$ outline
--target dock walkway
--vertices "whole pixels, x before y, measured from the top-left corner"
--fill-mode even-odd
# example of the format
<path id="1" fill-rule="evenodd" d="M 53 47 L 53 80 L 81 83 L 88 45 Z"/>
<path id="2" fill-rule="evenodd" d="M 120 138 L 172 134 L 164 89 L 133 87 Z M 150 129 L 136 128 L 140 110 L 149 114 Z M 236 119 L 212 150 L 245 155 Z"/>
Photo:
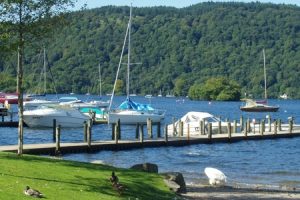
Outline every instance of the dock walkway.
<path id="1" fill-rule="evenodd" d="M 263 134 L 257 134 L 249 133 L 246 135 L 242 133 L 233 133 L 229 136 L 228 134 L 213 134 L 210 139 L 207 135 L 202 135 L 190 137 L 163 137 L 148 139 L 141 140 L 137 139 L 131 140 L 120 140 L 98 141 L 92 141 L 90 144 L 86 142 L 66 143 L 60 143 L 60 147 L 59 152 L 63 154 L 68 153 L 89 152 L 105 150 L 109 150 L 116 151 L 126 149 L 133 149 L 149 147 L 181 146 L 191 145 L 196 144 L 204 144 L 236 142 L 246 140 L 257 140 L 268 139 L 287 138 L 300 137 L 300 131 L 291 133 L 287 131 L 280 131 L 275 134 L 272 132 L 266 132 L 262 135 Z M 45 143 L 43 144 L 24 144 L 23 148 L 23 152 L 29 154 L 47 154 L 54 155 L 56 151 L 56 143 Z M 0 151 L 7 152 L 17 152 L 18 148 L 18 145 L 9 145 L 7 146 L 0 146 Z"/>

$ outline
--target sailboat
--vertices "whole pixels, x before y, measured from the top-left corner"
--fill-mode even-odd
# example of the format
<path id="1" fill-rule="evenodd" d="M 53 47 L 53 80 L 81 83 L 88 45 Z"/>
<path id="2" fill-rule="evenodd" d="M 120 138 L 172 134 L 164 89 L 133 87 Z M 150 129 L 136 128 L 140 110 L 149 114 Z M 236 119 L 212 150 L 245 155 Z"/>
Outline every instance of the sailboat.
<path id="1" fill-rule="evenodd" d="M 109 108 L 108 119 L 108 123 L 116 123 L 119 119 L 121 124 L 129 124 L 146 123 L 148 118 L 155 122 L 159 122 L 163 120 L 165 115 L 165 111 L 152 108 L 149 104 L 143 104 L 135 102 L 130 99 L 129 86 L 129 79 L 130 65 L 134 64 L 130 62 L 130 39 L 131 29 L 132 9 L 132 5 L 130 8 L 130 15 L 128 24 L 125 36 L 123 45 L 116 77 L 114 87 L 112 94 Z M 111 106 L 113 101 L 114 93 L 116 86 L 117 79 L 121 64 L 127 37 L 128 35 L 128 52 L 127 71 L 127 75 L 126 90 L 127 96 L 126 100 L 122 103 L 120 105 L 117 109 L 113 110 L 112 111 Z"/>
<path id="2" fill-rule="evenodd" d="M 265 58 L 265 52 L 263 48 L 264 69 L 264 85 L 265 95 L 265 99 L 261 101 L 257 101 L 250 99 L 241 99 L 247 103 L 245 105 L 240 107 L 241 110 L 247 112 L 277 112 L 279 108 L 279 106 L 274 106 L 268 105 L 267 98 L 267 86 L 266 75 Z"/>

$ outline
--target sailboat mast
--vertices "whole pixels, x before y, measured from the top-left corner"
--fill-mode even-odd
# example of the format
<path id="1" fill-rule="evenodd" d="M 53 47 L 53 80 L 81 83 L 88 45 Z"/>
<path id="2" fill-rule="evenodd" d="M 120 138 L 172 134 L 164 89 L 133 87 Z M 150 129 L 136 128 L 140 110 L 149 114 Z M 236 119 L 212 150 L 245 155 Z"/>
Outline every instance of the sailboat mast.
<path id="1" fill-rule="evenodd" d="M 267 101 L 267 85 L 266 74 L 265 59 L 265 51 L 263 48 L 263 54 L 264 68 L 264 78 L 265 92 L 265 98 Z"/>
<path id="2" fill-rule="evenodd" d="M 131 48 L 130 50 L 131 34 L 131 26 L 132 10 L 132 6 L 131 4 L 130 11 L 130 15 L 128 29 L 129 29 L 128 32 L 129 30 L 128 35 L 128 56 L 127 71 L 127 89 L 126 87 L 127 98 L 129 98 L 129 90 L 130 86 L 129 88 L 130 70 L 130 54 Z"/>
<path id="3" fill-rule="evenodd" d="M 44 66 L 43 67 L 44 69 L 44 94 L 46 94 L 46 87 L 47 89 L 46 80 L 47 77 L 46 72 L 46 51 L 44 47 L 44 56 L 43 54 L 44 58 L 44 62 L 43 60 L 44 64 L 43 62 Z"/>
<path id="4" fill-rule="evenodd" d="M 101 66 L 99 62 L 99 96 L 102 97 L 102 87 L 101 84 L 102 86 L 101 79 Z"/>

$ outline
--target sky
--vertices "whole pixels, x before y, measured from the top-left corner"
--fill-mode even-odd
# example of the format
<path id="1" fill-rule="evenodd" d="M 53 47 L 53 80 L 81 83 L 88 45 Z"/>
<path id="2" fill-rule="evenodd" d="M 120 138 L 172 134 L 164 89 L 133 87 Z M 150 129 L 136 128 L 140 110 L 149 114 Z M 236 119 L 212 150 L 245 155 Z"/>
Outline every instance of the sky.
<path id="1" fill-rule="evenodd" d="M 198 3 L 210 1 L 210 0 L 77 0 L 77 2 L 74 9 L 78 10 L 84 6 L 84 4 L 86 4 L 88 9 L 110 5 L 123 6 L 128 6 L 132 3 L 133 7 L 142 7 L 163 6 L 170 6 L 178 8 L 181 8 L 196 4 Z M 264 3 L 286 4 L 290 4 L 300 6 L 300 0 L 254 0 L 254 2 L 258 1 Z M 227 1 L 234 2 L 253 2 L 253 0 L 212 0 L 214 2 L 229 2 Z"/>

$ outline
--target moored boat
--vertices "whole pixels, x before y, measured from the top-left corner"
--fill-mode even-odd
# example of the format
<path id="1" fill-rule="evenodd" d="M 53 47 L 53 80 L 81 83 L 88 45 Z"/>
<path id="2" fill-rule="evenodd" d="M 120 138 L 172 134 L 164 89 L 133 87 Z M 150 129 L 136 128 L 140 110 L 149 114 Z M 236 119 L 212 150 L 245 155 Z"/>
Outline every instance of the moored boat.
<path id="1" fill-rule="evenodd" d="M 24 115 L 24 123 L 30 127 L 53 127 L 53 120 L 56 119 L 56 121 L 57 125 L 61 125 L 62 128 L 69 128 L 82 127 L 84 122 L 90 119 L 89 117 L 83 114 L 77 109 L 71 107 L 67 105 L 62 106 L 60 105 L 43 105 L 38 108 L 34 110 L 30 110 L 24 111 L 23 115 Z"/>

